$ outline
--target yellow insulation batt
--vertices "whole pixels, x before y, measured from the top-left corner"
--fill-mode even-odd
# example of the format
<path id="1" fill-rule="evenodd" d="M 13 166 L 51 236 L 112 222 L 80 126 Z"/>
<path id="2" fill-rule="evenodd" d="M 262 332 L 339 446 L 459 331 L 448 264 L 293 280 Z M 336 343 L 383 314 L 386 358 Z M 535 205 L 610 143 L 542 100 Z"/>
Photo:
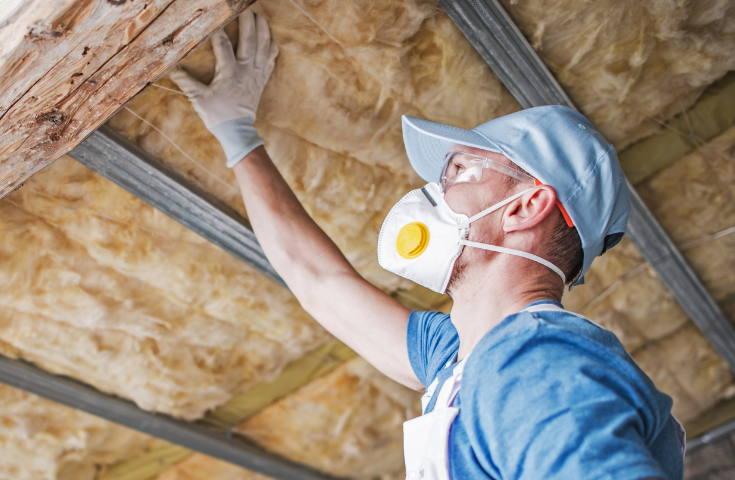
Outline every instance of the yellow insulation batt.
<path id="1" fill-rule="evenodd" d="M 222 461 L 200 454 L 195 454 L 190 458 L 167 470 L 159 476 L 155 477 L 155 480 L 202 480 L 206 479 L 219 480 L 267 480 L 271 478 L 244 469 L 229 463 Z"/>
<path id="2" fill-rule="evenodd" d="M 403 478 L 402 423 L 420 414 L 420 395 L 389 380 L 360 358 L 351 360 L 331 373 L 267 408 L 247 421 L 235 431 L 247 437 L 269 450 L 333 475 L 362 479 L 398 480 Z M 220 478 L 249 480 L 264 478 L 201 455 L 195 455 L 159 476 L 157 480 L 184 480 L 204 478 Z"/>
<path id="3" fill-rule="evenodd" d="M 350 1 L 265 0 L 252 8 L 269 18 L 274 39 L 280 45 L 280 55 L 259 107 L 257 126 L 272 157 L 316 221 L 331 235 L 363 274 L 380 285 L 390 288 L 407 284 L 380 270 L 373 258 L 378 228 L 387 209 L 409 189 L 421 183 L 407 163 L 401 139 L 400 114 L 414 115 L 467 128 L 520 108 L 434 0 L 407 0 L 384 2 Z M 661 127 L 651 118 L 666 119 L 690 104 L 704 87 L 735 66 L 735 39 L 732 2 L 686 4 L 686 8 L 664 2 L 580 2 L 570 5 L 541 0 L 505 5 L 579 106 L 618 148 Z M 182 95 L 151 86 L 109 123 L 117 129 L 242 212 L 233 176 L 224 166 L 221 150 Z M 182 66 L 207 83 L 214 72 L 209 44 L 182 62 Z M 231 40 L 236 38 L 236 23 L 227 27 Z M 164 78 L 157 85 L 176 90 L 173 84 Z"/>
<path id="4" fill-rule="evenodd" d="M 488 119 L 520 108 L 449 19 L 433 2 L 328 2 L 308 6 L 310 18 L 294 2 L 264 1 L 254 8 L 268 17 L 280 52 L 273 75 L 262 97 L 256 124 L 271 156 L 313 218 L 341 247 L 351 262 L 371 280 L 387 288 L 408 284 L 379 268 L 375 253 L 379 228 L 387 211 L 404 193 L 422 183 L 409 166 L 403 147 L 400 114 L 434 118 L 470 128 Z M 223 154 L 216 140 L 207 132 L 185 96 L 151 86 L 108 123 L 116 129 L 243 213 L 243 209 L 232 173 L 225 167 Z M 209 43 L 182 62 L 182 66 L 206 82 L 212 77 L 214 65 Z M 237 25 L 234 21 L 227 30 L 234 41 Z M 158 82 L 163 87 L 176 89 L 166 78 Z M 470 98 L 463 92 L 474 91 Z"/>
<path id="5" fill-rule="evenodd" d="M 638 186 L 641 196 L 682 251 L 688 261 L 730 320 L 735 324 L 735 127 L 731 127 L 716 138 L 670 165 Z"/>
<path id="6" fill-rule="evenodd" d="M 735 0 L 501 0 L 509 14 L 575 103 L 618 149 L 660 128 L 659 124 L 649 118 L 666 119 L 690 106 L 705 87 L 735 67 Z"/>
<path id="7" fill-rule="evenodd" d="M 304 311 L 286 289 L 262 277 L 192 232 L 70 158 L 64 157 L 37 175 L 0 203 L 0 285 L 0 353 L 30 360 L 47 371 L 69 375 L 103 390 L 132 400 L 145 409 L 193 420 L 254 383 L 273 378 L 289 361 L 299 358 L 329 337 Z"/>
<path id="8" fill-rule="evenodd" d="M 65 156 L 0 203 L 0 353 L 30 360 L 48 371 L 70 375 L 105 391 L 134 400 L 143 408 L 193 419 L 254 384 L 274 377 L 286 364 L 322 344 L 329 336 L 306 315 L 289 293 L 157 211 Z M 434 0 L 347 1 L 260 0 L 253 9 L 268 18 L 281 55 L 260 104 L 257 126 L 273 159 L 308 211 L 366 277 L 388 291 L 412 285 L 379 268 L 375 253 L 378 230 L 386 213 L 403 194 L 423 183 L 411 170 L 402 145 L 401 113 L 469 128 L 520 107 Z M 705 86 L 735 67 L 733 1 L 670 2 L 521 0 L 505 5 L 575 102 L 618 148 L 661 128 L 649 116 L 664 121 L 690 105 Z M 242 431 L 268 449 L 337 474 L 366 478 L 397 473 L 401 470 L 400 422 L 418 413 L 415 394 L 395 385 L 357 359 L 276 404 L 242 425 Z M 614 330 L 660 387 L 675 398 L 675 413 L 684 420 L 693 418 L 718 399 L 735 394 L 730 372 L 628 242 L 597 260 L 586 285 L 565 296 L 565 304 Z M 225 166 L 223 151 L 174 84 L 165 77 L 139 95 L 110 120 L 108 124 L 245 215 L 234 176 Z M 679 245 L 695 242 L 732 226 L 732 193 L 711 177 L 731 163 L 698 156 L 704 147 L 642 184 L 642 194 Z M 732 319 L 733 312 L 732 235 L 686 249 L 685 254 Z M 164 474 L 162 480 L 205 478 L 258 478 L 241 470 L 197 455 Z M 45 436 L 33 436 L 16 456 L 39 464 L 39 472 L 18 473 L 14 478 L 52 478 L 64 446 L 44 447 Z M 208 42 L 181 63 L 202 81 L 210 81 L 215 65 Z M 57 424 L 49 417 L 47 430 L 68 431 L 69 438 L 83 437 L 87 420 L 66 421 L 61 413 Z M 117 461 L 134 451 L 123 434 L 102 463 Z M 73 462 L 98 454 L 100 443 L 81 444 Z M 732 149 L 722 135 L 711 148 L 732 159 Z M 1 468 L 37 468 L 3 456 Z M 16 438 L 9 427 L 1 426 L 1 440 Z M 226 30 L 236 40 L 235 21 Z"/>
<path id="9" fill-rule="evenodd" d="M 139 453 L 153 441 L 150 437 L 71 408 L 63 406 L 28 393 L 0 384 L 0 480 L 93 480 L 97 478 L 99 465 L 109 464 Z"/>

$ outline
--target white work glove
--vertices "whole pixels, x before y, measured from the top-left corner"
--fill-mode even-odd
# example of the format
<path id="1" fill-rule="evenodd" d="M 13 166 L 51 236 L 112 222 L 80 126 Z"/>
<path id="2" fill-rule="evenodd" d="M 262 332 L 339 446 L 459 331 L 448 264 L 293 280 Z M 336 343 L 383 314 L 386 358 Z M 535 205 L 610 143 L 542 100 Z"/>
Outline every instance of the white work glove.
<path id="1" fill-rule="evenodd" d="M 215 75 L 209 86 L 202 84 L 178 66 L 169 76 L 187 96 L 207 127 L 221 143 L 227 157 L 227 167 L 231 168 L 255 148 L 264 144 L 253 125 L 256 118 L 256 110 L 264 88 L 275 65 L 275 59 L 278 54 L 278 47 L 271 39 L 269 28 L 266 20 L 248 9 L 239 16 L 239 42 L 236 56 L 229 40 L 223 30 L 216 31 L 211 38 L 216 62 Z"/>

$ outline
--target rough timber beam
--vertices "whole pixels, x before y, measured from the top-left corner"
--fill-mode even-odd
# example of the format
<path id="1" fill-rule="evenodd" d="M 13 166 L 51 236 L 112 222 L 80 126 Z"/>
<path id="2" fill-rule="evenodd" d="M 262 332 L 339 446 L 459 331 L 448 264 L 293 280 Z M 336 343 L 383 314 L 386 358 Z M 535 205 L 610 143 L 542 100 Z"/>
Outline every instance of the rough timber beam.
<path id="1" fill-rule="evenodd" d="M 575 107 L 497 0 L 439 0 L 440 4 L 483 58 L 524 108 L 557 104 Z M 703 333 L 735 373 L 735 331 L 681 254 L 629 183 L 632 207 L 628 231 L 628 236 L 651 266 L 682 308 Z"/>
<path id="2" fill-rule="evenodd" d="M 142 410 L 131 402 L 100 392 L 90 386 L 69 378 L 49 374 L 32 365 L 22 361 L 10 359 L 0 355 L 0 382 L 16 387 L 46 398 L 100 417 L 205 454 L 243 467 L 249 470 L 283 480 L 329 480 L 334 478 L 265 451 L 239 437 L 233 435 L 227 431 L 215 430 L 204 424 L 188 422 L 167 416 Z"/>
<path id="3" fill-rule="evenodd" d="M 254 0 L 86 0 L 54 2 L 52 8 L 43 0 L 21 0 L 12 12 L 3 12 L 5 18 L 0 18 L 0 117 L 0 199 L 17 188 L 29 177 L 73 148 L 150 82 L 155 81 L 213 33 L 249 6 Z"/>
<path id="4" fill-rule="evenodd" d="M 107 126 L 102 126 L 68 154 L 73 158 L 151 205 L 244 262 L 259 272 L 285 287 L 285 283 L 269 263 L 247 221 L 231 208 L 174 171 L 168 168 L 160 161 Z"/>

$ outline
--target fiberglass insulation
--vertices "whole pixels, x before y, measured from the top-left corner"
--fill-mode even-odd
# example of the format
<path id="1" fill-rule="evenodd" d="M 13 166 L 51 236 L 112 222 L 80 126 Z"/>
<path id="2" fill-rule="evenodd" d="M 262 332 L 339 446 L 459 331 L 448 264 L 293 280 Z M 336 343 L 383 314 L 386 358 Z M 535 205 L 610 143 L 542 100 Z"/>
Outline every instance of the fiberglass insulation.
<path id="1" fill-rule="evenodd" d="M 420 403 L 418 394 L 389 380 L 359 357 L 346 363 L 333 372 L 313 382 L 292 395 L 275 403 L 247 421 L 236 430 L 267 449 L 335 476 L 367 479 L 398 480 L 403 467 L 402 442 L 402 423 L 420 414 Z M 159 476 L 157 480 L 185 480 L 203 478 L 214 478 L 214 472 L 226 471 L 222 478 L 246 480 L 263 478 L 238 468 L 198 454 Z M 191 473 L 198 472 L 202 477 Z"/>
<path id="2" fill-rule="evenodd" d="M 0 204 L 1 251 L 0 349 L 4 354 L 23 357 L 50 371 L 75 376 L 106 391 L 135 400 L 141 407 L 193 419 L 254 383 L 273 376 L 285 365 L 328 338 L 285 291 L 150 207 L 65 157 L 39 174 Z M 380 269 L 375 256 L 378 229 L 387 211 L 404 193 L 422 183 L 411 170 L 401 143 L 400 114 L 407 114 L 468 128 L 520 108 L 434 0 L 348 1 L 260 0 L 254 9 L 268 18 L 281 53 L 260 105 L 257 125 L 271 156 L 310 213 L 370 280 L 389 290 L 411 285 Z M 647 116 L 666 119 L 692 103 L 705 86 L 735 66 L 733 2 L 519 1 L 505 6 L 583 112 L 620 148 L 658 128 Z M 564 303 L 613 329 L 660 386 L 675 398 L 675 412 L 684 419 L 695 417 L 713 402 L 732 393 L 730 373 L 629 243 L 598 259 L 585 287 L 576 288 Z M 375 385 L 388 381 L 354 362 L 271 407 L 245 424 L 242 430 L 269 449 L 341 474 L 372 475 L 400 469 L 400 420 L 416 413 L 407 393 L 375 395 Z M 245 215 L 233 174 L 225 168 L 223 153 L 182 94 L 151 85 L 108 124 Z M 719 300 L 731 306 L 732 287 L 721 281 L 733 268 L 716 269 L 705 248 L 690 259 Z M 231 467 L 195 455 L 199 465 L 170 471 L 171 479 L 188 479 L 197 470 L 209 478 L 238 478 Z M 208 43 L 182 62 L 184 67 L 206 82 L 214 70 Z M 645 198 L 654 203 L 678 196 L 678 189 L 666 187 Z M 677 233 L 661 210 L 655 210 L 675 239 L 685 242 L 698 238 Z M 363 413 L 350 412 L 339 392 Z M 657 176 L 659 182 L 688 182 L 682 174 L 671 181 Z M 156 84 L 177 90 L 166 77 Z M 226 30 L 235 40 L 235 21 Z"/>
<path id="3" fill-rule="evenodd" d="M 650 117 L 666 119 L 690 106 L 705 87 L 735 67 L 735 0 L 501 0 L 507 11 L 577 106 L 618 149 L 660 128 Z"/>
<path id="4" fill-rule="evenodd" d="M 382 286 L 391 288 L 400 284 L 397 278 L 378 267 L 375 254 L 378 231 L 386 212 L 404 193 L 420 184 L 405 156 L 400 128 L 400 114 L 434 118 L 471 128 L 485 119 L 512 112 L 519 107 L 448 18 L 432 2 L 335 2 L 309 6 L 311 19 L 289 0 L 260 2 L 253 8 L 269 17 L 273 36 L 281 49 L 275 69 L 262 98 L 256 124 L 271 156 L 311 215 L 336 242 L 359 271 Z M 115 128 L 243 213 L 243 209 L 232 173 L 225 167 L 222 152 L 215 138 L 210 136 L 184 96 L 151 86 L 108 123 Z M 213 74 L 213 59 L 209 43 L 180 64 L 206 82 Z M 236 25 L 234 21 L 226 31 L 235 39 Z M 176 88 L 166 78 L 158 83 L 168 88 Z M 471 89 L 476 93 L 471 97 L 461 94 Z"/>
<path id="5" fill-rule="evenodd" d="M 2 289 L 0 295 L 0 352 L 24 358 L 46 370 L 78 378 L 106 392 L 134 400 L 140 407 L 194 420 L 251 384 L 274 377 L 287 362 L 299 358 L 328 337 L 284 288 L 255 274 L 244 265 L 192 232 L 70 158 L 66 156 L 36 175 L 22 188 L 4 199 L 0 211 L 0 248 Z"/>
<path id="6" fill-rule="evenodd" d="M 139 453 L 153 441 L 150 437 L 79 411 L 4 385 L 0 385 L 0 449 L 2 456 L 0 463 L 0 480 L 95 480 L 98 473 L 97 465 L 109 464 Z"/>

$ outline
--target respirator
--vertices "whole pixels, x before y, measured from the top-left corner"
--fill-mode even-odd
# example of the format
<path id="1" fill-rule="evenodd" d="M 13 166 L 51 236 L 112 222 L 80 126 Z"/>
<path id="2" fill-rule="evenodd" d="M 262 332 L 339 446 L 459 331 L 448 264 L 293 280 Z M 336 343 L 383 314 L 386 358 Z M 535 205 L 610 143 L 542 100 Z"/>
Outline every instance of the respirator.
<path id="1" fill-rule="evenodd" d="M 538 262 L 555 272 L 566 283 L 565 275 L 559 268 L 546 260 L 530 253 L 498 246 L 468 241 L 471 223 L 501 208 L 531 190 L 530 188 L 512 196 L 490 207 L 471 217 L 453 212 L 445 201 L 442 187 L 437 183 L 429 183 L 425 187 L 409 192 L 391 209 L 382 226 L 378 241 L 378 259 L 381 267 L 438 293 L 445 293 L 456 261 L 466 246 L 519 256 Z"/>

